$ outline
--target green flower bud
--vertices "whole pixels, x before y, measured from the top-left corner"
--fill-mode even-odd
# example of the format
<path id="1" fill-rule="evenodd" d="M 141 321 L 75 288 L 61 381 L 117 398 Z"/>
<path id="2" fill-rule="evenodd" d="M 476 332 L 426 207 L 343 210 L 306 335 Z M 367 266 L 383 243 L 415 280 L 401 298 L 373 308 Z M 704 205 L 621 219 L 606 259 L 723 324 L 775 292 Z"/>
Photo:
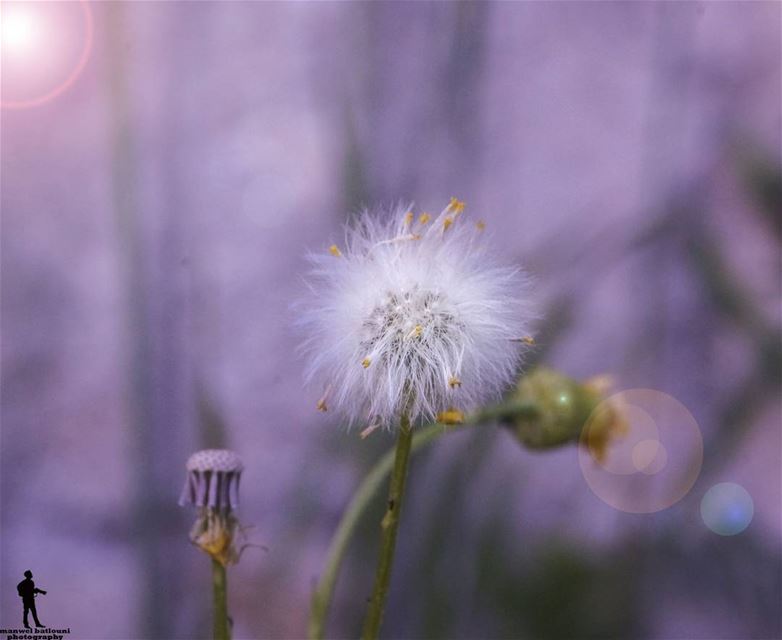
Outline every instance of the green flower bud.
<path id="1" fill-rule="evenodd" d="M 547 449 L 573 442 L 579 442 L 584 426 L 590 421 L 589 437 L 587 444 L 597 459 L 602 459 L 611 440 L 617 435 L 626 432 L 626 423 L 619 407 L 610 402 L 604 402 L 606 392 L 610 385 L 605 377 L 595 378 L 581 382 L 545 367 L 539 367 L 520 379 L 510 396 L 509 401 L 535 407 L 536 411 L 527 411 L 511 417 L 508 424 L 517 439 L 528 449 Z"/>

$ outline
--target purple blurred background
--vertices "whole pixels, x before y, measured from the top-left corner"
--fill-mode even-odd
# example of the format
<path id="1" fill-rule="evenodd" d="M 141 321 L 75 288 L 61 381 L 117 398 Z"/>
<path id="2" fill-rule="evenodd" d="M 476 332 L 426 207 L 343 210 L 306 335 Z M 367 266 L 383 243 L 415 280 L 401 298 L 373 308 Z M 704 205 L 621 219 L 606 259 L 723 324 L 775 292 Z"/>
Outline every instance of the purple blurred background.
<path id="1" fill-rule="evenodd" d="M 331 536 L 355 486 L 393 438 L 379 433 L 363 442 L 340 427 L 339 417 L 314 411 L 319 389 L 303 390 L 289 303 L 300 293 L 305 253 L 335 241 L 348 214 L 368 205 L 413 201 L 422 209 L 438 210 L 455 194 L 492 230 L 498 250 L 534 273 L 543 314 L 534 359 L 577 377 L 611 373 L 620 388 L 646 387 L 672 394 L 694 414 L 704 437 L 704 464 L 697 482 L 681 503 L 651 515 L 614 510 L 588 490 L 572 446 L 546 454 L 525 452 L 502 430 L 453 434 L 414 460 L 384 636 L 390 638 L 778 638 L 781 633 L 780 419 L 781 13 L 779 2 L 542 3 L 120 2 L 90 4 L 91 30 L 79 3 L 3 3 L 3 21 L 20 9 L 39 11 L 44 36 L 3 32 L 2 103 L 35 100 L 65 81 L 92 35 L 86 65 L 60 93 L 34 106 L 2 110 L 2 510 L 0 627 L 22 622 L 15 586 L 29 567 L 49 594 L 38 601 L 43 623 L 73 629 L 72 638 L 196 638 L 210 635 L 209 561 L 186 541 L 193 514 L 176 506 L 187 456 L 198 447 L 230 446 L 245 458 L 241 516 L 265 551 L 250 548 L 230 575 L 230 607 L 237 638 L 299 638 L 305 635 L 309 596 Z M 371 583 L 377 535 L 374 513 L 361 530 L 339 581 L 329 633 L 339 637 L 356 636 Z M 754 518 L 738 536 L 719 536 L 706 527 L 698 511 L 705 491 L 721 481 L 740 483 L 754 500 Z"/>

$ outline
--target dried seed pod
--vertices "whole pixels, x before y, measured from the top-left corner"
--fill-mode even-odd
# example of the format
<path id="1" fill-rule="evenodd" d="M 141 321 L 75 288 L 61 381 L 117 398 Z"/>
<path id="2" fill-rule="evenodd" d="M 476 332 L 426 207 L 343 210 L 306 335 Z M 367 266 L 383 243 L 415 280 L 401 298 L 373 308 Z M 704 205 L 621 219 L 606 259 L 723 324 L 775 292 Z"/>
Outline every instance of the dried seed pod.
<path id="1" fill-rule="evenodd" d="M 187 478 L 179 501 L 180 505 L 189 504 L 198 507 L 198 517 L 190 533 L 191 542 L 224 566 L 235 563 L 239 560 L 240 550 L 237 544 L 237 539 L 241 534 L 241 527 L 233 512 L 239 505 L 239 486 L 243 465 L 238 455 L 230 450 L 209 449 L 196 452 L 187 461 Z"/>
<path id="2" fill-rule="evenodd" d="M 223 509 L 232 510 L 237 508 L 239 503 L 238 491 L 243 465 L 238 455 L 233 451 L 222 449 L 207 449 L 195 453 L 188 459 L 186 467 L 188 472 L 187 479 L 179 502 L 182 506 L 189 504 L 200 507 L 208 507 L 212 509 Z"/>

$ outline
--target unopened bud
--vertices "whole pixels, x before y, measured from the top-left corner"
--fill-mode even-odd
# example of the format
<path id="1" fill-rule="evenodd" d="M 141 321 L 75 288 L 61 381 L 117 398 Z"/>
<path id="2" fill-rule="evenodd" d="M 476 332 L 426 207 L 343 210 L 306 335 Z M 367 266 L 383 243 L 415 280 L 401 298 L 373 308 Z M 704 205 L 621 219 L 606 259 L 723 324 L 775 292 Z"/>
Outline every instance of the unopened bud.
<path id="1" fill-rule="evenodd" d="M 525 412 L 511 418 L 509 425 L 517 439 L 526 447 L 532 449 L 545 449 L 559 446 L 572 442 L 579 442 L 583 428 L 589 420 L 590 432 L 587 445 L 598 459 L 604 457 L 608 446 L 615 437 L 626 432 L 627 426 L 620 407 L 604 402 L 604 396 L 608 389 L 605 383 L 607 378 L 591 379 L 583 383 L 548 368 L 539 367 L 520 379 L 510 398 L 514 402 L 529 404 L 537 408 L 535 412 Z"/>

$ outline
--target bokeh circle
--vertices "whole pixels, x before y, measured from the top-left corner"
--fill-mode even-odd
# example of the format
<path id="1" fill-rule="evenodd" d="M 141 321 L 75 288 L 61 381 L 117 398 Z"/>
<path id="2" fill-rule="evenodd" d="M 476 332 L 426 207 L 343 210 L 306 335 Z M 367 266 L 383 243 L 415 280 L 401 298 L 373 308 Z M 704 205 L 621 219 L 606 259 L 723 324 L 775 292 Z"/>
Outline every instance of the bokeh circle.
<path id="1" fill-rule="evenodd" d="M 696 420 L 683 404 L 668 394 L 650 389 L 629 389 L 609 396 L 596 407 L 585 424 L 581 434 L 581 445 L 578 449 L 579 462 L 584 478 L 594 494 L 607 504 L 621 511 L 631 513 L 652 513 L 665 509 L 682 499 L 692 488 L 701 470 L 703 457 L 703 439 Z M 604 423 L 604 411 L 621 411 L 627 425 L 625 432 L 614 440 L 606 455 L 597 455 L 595 446 L 590 446 L 591 438 L 599 438 L 600 425 Z"/>
<path id="2" fill-rule="evenodd" d="M 723 482 L 712 486 L 703 496 L 700 507 L 701 516 L 706 526 L 713 532 L 723 536 L 731 536 L 740 533 L 746 529 L 752 521 L 754 513 L 754 503 L 749 493 L 741 485 L 730 482 Z"/>

